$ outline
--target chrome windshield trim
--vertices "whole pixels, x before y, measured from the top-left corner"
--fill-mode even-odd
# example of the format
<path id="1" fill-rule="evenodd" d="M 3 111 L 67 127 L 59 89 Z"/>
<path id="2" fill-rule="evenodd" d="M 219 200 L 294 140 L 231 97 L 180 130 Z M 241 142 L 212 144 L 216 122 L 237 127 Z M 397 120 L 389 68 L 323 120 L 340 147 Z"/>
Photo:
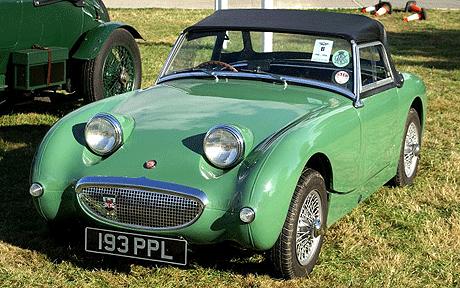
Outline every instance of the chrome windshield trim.
<path id="1" fill-rule="evenodd" d="M 169 68 L 172 62 L 176 56 L 185 39 L 186 39 L 185 34 L 183 31 L 176 40 L 175 44 L 174 44 L 172 49 L 167 58 L 165 64 L 161 70 L 161 71 L 154 84 L 155 85 L 157 85 L 159 81 L 164 75 Z"/>
<path id="2" fill-rule="evenodd" d="M 323 82 L 315 80 L 298 78 L 288 76 L 280 75 L 284 81 L 285 80 L 291 84 L 295 84 L 308 86 L 323 89 L 340 94 L 350 99 L 355 100 L 355 95 L 350 91 L 344 88 Z M 269 74 L 263 74 L 243 72 L 238 72 L 216 71 L 215 74 L 220 77 L 237 78 L 245 79 L 262 80 L 275 80 L 273 76 Z M 203 72 L 197 71 L 192 71 L 188 72 L 167 75 L 160 78 L 157 83 L 160 84 L 165 82 L 183 78 L 204 77 L 209 77 L 211 76 Z"/>
<path id="3" fill-rule="evenodd" d="M 203 204 L 203 209 L 208 203 L 208 199 L 205 193 L 200 190 L 186 186 L 173 183 L 158 181 L 145 178 L 114 177 L 108 176 L 90 176 L 82 178 L 77 182 L 75 190 L 77 194 L 81 192 L 83 188 L 90 186 L 107 187 L 118 187 L 142 189 L 142 190 L 156 192 L 162 192 L 197 199 Z"/>
<path id="4" fill-rule="evenodd" d="M 360 97 L 361 83 L 361 75 L 360 71 L 361 71 L 360 67 L 359 54 L 359 49 L 355 41 L 353 40 L 351 41 L 352 45 L 353 56 L 354 74 L 354 96 L 355 94 L 354 106 L 355 108 L 359 108 L 363 106 L 363 104 Z"/>

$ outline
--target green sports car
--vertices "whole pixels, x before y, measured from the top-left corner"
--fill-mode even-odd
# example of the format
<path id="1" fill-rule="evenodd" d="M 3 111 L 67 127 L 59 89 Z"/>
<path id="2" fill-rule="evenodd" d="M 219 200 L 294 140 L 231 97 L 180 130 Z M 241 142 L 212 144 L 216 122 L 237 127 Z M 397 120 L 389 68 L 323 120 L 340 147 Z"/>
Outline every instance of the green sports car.
<path id="1" fill-rule="evenodd" d="M 250 249 L 270 252 L 275 271 L 284 278 L 300 277 L 310 273 L 318 258 L 326 229 L 391 179 L 395 185 L 410 185 L 416 176 L 427 102 L 424 83 L 416 75 L 398 73 L 392 61 L 383 25 L 365 16 L 315 11 L 242 9 L 219 11 L 185 30 L 179 37 L 154 86 L 102 100 L 85 106 L 66 116 L 54 125 L 45 137 L 36 154 L 32 168 L 30 193 L 40 214 L 49 222 L 69 224 L 80 219 L 89 226 L 85 229 L 85 251 L 185 265 L 189 244 L 208 244 L 228 241 Z"/>

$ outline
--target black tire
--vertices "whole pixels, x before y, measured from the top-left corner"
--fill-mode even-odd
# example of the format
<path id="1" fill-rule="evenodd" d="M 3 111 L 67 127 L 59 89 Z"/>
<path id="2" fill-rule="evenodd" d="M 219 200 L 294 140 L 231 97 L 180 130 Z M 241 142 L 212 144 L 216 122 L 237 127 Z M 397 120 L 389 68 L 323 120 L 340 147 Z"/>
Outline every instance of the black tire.
<path id="1" fill-rule="evenodd" d="M 399 186 L 404 186 L 412 184 L 417 173 L 420 158 L 421 132 L 421 127 L 419 115 L 415 109 L 411 108 L 408 114 L 404 131 L 401 147 L 400 155 L 397 169 L 397 173 L 393 179 L 394 185 Z M 406 138 L 412 136 L 412 138 L 416 138 L 411 133 L 414 128 L 416 129 L 417 137 L 417 143 L 413 143 L 410 145 L 406 145 Z M 409 158 L 410 153 L 412 153 L 412 158 L 415 163 L 408 166 L 408 162 L 405 161 L 405 156 Z M 412 151 L 405 151 L 407 147 L 405 146 L 411 146 Z M 407 174 L 406 168 L 412 172 Z M 412 145 L 419 145 L 417 147 Z"/>
<path id="2" fill-rule="evenodd" d="M 90 102 L 97 101 L 112 96 L 141 88 L 141 82 L 142 70 L 141 63 L 140 52 L 136 42 L 132 35 L 126 29 L 116 29 L 109 37 L 102 47 L 96 58 L 83 63 L 82 70 L 81 90 L 85 99 Z M 133 77 L 126 78 L 121 76 L 126 67 L 120 63 L 115 61 L 117 68 L 117 72 L 111 76 L 110 80 L 117 79 L 114 85 L 117 85 L 116 94 L 104 88 L 104 77 L 106 61 L 110 53 L 115 53 L 119 49 L 131 57 L 133 66 Z"/>
<path id="3" fill-rule="evenodd" d="M 309 275 L 317 261 L 321 248 L 324 236 L 324 233 L 327 221 L 327 194 L 324 179 L 317 171 L 310 169 L 306 169 L 299 180 L 292 199 L 284 225 L 278 239 L 270 252 L 271 260 L 276 272 L 283 278 L 288 279 Z M 318 212 L 320 224 L 316 231 L 312 228 L 315 226 L 312 219 L 306 226 L 304 241 L 309 237 L 314 244 L 308 245 L 312 250 L 305 259 L 300 260 L 298 255 L 296 243 L 297 243 L 298 224 L 302 208 L 306 202 L 307 197 L 314 200 L 312 205 L 318 205 Z M 317 232 L 317 237 L 314 236 L 314 232 Z"/>

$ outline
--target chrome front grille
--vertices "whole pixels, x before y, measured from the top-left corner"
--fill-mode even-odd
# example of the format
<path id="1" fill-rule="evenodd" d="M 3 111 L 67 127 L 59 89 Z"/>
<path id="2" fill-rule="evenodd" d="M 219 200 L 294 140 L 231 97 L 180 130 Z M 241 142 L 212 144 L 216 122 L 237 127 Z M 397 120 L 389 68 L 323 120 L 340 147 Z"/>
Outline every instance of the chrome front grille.
<path id="1" fill-rule="evenodd" d="M 107 222 L 133 228 L 138 228 L 150 230 L 159 229 L 170 229 L 182 227 L 189 225 L 195 221 L 201 214 L 204 208 L 205 203 L 200 198 L 195 195 L 190 195 L 168 191 L 155 190 L 155 187 L 136 187 L 115 185 L 113 186 L 94 183 L 87 183 L 77 188 L 78 201 L 85 212 L 97 219 Z"/>

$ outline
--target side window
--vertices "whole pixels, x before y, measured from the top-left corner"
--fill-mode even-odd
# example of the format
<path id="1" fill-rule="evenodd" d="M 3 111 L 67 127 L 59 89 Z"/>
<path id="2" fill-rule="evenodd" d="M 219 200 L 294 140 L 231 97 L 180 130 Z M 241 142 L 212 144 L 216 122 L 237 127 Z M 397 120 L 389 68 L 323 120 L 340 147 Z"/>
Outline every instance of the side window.
<path id="1" fill-rule="evenodd" d="M 228 31 L 227 34 L 228 38 L 229 39 L 224 42 L 223 47 L 223 53 L 241 52 L 244 49 L 243 44 L 242 32 L 238 31 Z"/>
<path id="2" fill-rule="evenodd" d="M 387 64 L 386 64 L 384 51 L 383 50 L 383 46 L 381 44 L 362 48 L 359 49 L 360 56 L 361 78 L 361 82 L 363 89 L 363 91 L 378 87 L 380 83 L 383 85 L 388 84 L 386 80 L 391 80 L 391 74 Z"/>

